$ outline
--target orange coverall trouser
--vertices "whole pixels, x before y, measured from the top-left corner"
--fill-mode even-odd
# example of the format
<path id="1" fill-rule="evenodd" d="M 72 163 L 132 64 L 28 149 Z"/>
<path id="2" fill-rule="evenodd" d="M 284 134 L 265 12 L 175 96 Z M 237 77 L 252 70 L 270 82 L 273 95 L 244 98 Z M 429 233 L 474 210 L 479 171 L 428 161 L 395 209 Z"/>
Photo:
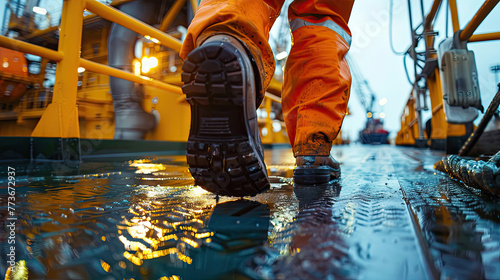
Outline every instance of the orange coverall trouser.
<path id="1" fill-rule="evenodd" d="M 287 131 L 295 156 L 312 155 L 330 155 L 332 141 L 336 138 L 347 110 L 347 103 L 350 95 L 351 75 L 345 58 L 350 42 L 350 31 L 347 25 L 354 0 L 296 0 L 289 6 L 289 19 L 292 32 L 293 44 L 285 68 L 282 96 L 282 107 Z M 282 7 L 284 0 L 202 0 L 198 10 L 188 29 L 187 35 L 180 53 L 181 58 L 185 59 L 191 51 L 209 37 L 216 34 L 229 34 L 244 42 L 255 60 L 260 73 L 260 91 L 258 99 L 262 97 L 273 76 L 275 68 L 274 56 L 268 42 L 270 30 Z"/>

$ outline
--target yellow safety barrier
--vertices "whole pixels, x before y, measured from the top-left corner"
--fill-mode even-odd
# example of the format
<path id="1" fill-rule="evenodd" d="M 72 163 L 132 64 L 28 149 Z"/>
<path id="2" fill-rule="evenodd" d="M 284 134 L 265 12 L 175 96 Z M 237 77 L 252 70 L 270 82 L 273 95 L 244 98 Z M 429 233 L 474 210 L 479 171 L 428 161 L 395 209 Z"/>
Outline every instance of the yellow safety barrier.
<path id="1" fill-rule="evenodd" d="M 64 57 L 63 53 L 28 43 L 13 39 L 0 35 L 0 47 L 2 47 L 14 50 L 39 56 L 48 58 L 52 60 L 57 62 L 61 61 Z"/>
<path id="2" fill-rule="evenodd" d="M 81 42 L 84 10 L 86 9 L 102 17 L 132 30 L 140 34 L 157 40 L 161 44 L 178 52 L 182 44 L 179 40 L 128 15 L 114 8 L 93 0 L 72 0 L 63 2 L 58 50 L 56 51 L 3 36 L 0 36 L 0 46 L 11 49 L 48 58 L 58 63 L 56 70 L 56 81 L 54 88 L 52 102 L 44 112 L 32 134 L 35 137 L 80 138 L 80 133 L 78 117 L 77 99 L 78 67 L 83 67 L 91 71 L 112 76 L 130 81 L 163 89 L 169 92 L 178 94 L 182 93 L 180 87 L 144 77 L 140 77 L 112 67 L 87 60 L 80 57 Z"/>
<path id="3" fill-rule="evenodd" d="M 63 6 L 60 27 L 59 43 L 57 51 L 6 37 L 0 35 L 0 46 L 11 49 L 43 57 L 58 63 L 56 70 L 56 79 L 52 96 L 52 101 L 46 108 L 32 134 L 35 137 L 80 138 L 79 116 L 77 102 L 78 78 L 78 67 L 82 67 L 89 71 L 115 77 L 137 83 L 154 87 L 170 93 L 182 94 L 181 86 L 163 82 L 147 77 L 140 76 L 112 67 L 82 58 L 80 53 L 84 14 L 85 9 L 96 14 L 87 17 L 100 16 L 112 22 L 116 23 L 144 36 L 154 42 L 179 52 L 182 45 L 181 41 L 163 32 L 171 25 L 171 24 L 187 0 L 177 0 L 164 17 L 158 30 L 112 7 L 94 0 L 72 0 L 63 2 Z M 273 94 L 267 93 L 265 97 L 264 107 L 268 116 L 260 122 L 269 131 L 273 129 L 273 121 L 270 117 L 272 108 L 272 102 L 281 102 L 280 98 Z M 281 83 L 274 80 L 269 88 L 274 92 L 281 92 Z M 198 8 L 198 0 L 189 0 L 194 14 Z M 269 136 L 263 138 L 264 142 L 272 143 L 276 140 Z M 180 96 L 179 101 L 185 102 L 184 96 Z M 284 127 L 284 123 L 280 122 L 281 127 Z M 40 114 L 41 110 L 35 113 Z M 279 139 L 281 143 L 284 139 Z"/>
<path id="4" fill-rule="evenodd" d="M 447 124 L 443 108 L 443 95 L 439 68 L 435 67 L 430 75 L 428 72 L 425 77 L 430 97 L 432 113 L 431 125 L 432 129 L 431 135 L 427 135 L 427 139 L 431 139 L 431 148 L 434 141 L 444 143 L 448 137 L 463 136 L 466 130 L 465 125 Z M 474 16 L 465 27 L 461 31 L 459 22 L 457 4 L 456 0 L 449 0 L 448 4 L 450 11 L 452 24 L 454 32 L 459 32 L 459 39 L 465 42 L 475 42 L 495 40 L 500 40 L 500 32 L 497 32 L 473 35 L 473 33 L 500 0 L 486 0 Z M 415 98 L 413 90 L 401 117 L 401 128 L 397 135 L 396 140 L 396 145 L 414 145 L 417 139 L 424 139 L 423 135 L 419 135 L 419 130 L 423 131 L 424 123 L 419 123 L 419 119 L 416 111 Z M 437 59 L 437 54 L 434 48 L 434 43 L 435 35 L 432 24 L 436 18 L 437 12 L 442 1 L 440 0 L 434 0 L 430 11 L 425 18 L 424 27 L 424 31 L 426 51 L 426 63 Z"/>

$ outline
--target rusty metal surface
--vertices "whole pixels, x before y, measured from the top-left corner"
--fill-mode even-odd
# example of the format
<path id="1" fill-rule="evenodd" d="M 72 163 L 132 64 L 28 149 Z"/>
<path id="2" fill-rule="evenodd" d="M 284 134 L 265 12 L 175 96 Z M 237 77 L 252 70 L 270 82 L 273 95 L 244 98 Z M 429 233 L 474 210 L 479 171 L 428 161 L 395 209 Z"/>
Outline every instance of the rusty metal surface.
<path id="1" fill-rule="evenodd" d="M 443 174 L 434 171 L 432 165 L 443 155 L 424 150 L 386 146 L 352 146 L 334 147 L 334 155 L 342 164 L 342 178 L 338 181 L 328 185 L 313 187 L 294 185 L 291 179 L 294 160 L 288 149 L 266 150 L 266 161 L 272 182 L 271 191 L 243 200 L 215 196 L 194 185 L 183 156 L 172 156 L 132 161 L 90 162 L 70 167 L 54 164 L 16 166 L 16 218 L 15 239 L 17 267 L 28 274 L 30 279 L 177 279 L 262 279 L 500 279 L 500 209 L 498 198 L 467 187 Z M 6 166 L 0 166 L 0 220 L 4 229 L 8 226 Z M 0 274 L 5 275 L 9 248 L 7 231 L 0 231 Z"/>

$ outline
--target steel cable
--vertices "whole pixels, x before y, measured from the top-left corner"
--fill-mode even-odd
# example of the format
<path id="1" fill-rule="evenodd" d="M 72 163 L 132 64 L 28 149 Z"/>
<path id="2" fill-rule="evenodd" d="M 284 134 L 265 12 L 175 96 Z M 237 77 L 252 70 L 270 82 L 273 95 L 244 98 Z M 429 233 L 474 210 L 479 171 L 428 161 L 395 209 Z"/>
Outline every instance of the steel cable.
<path id="1" fill-rule="evenodd" d="M 448 156 L 437 162 L 434 166 L 435 169 L 444 172 L 461 181 L 468 186 L 471 187 L 489 192 L 496 195 L 500 195 L 500 152 L 498 152 L 487 162 L 483 161 L 467 160 L 455 155 Z"/>

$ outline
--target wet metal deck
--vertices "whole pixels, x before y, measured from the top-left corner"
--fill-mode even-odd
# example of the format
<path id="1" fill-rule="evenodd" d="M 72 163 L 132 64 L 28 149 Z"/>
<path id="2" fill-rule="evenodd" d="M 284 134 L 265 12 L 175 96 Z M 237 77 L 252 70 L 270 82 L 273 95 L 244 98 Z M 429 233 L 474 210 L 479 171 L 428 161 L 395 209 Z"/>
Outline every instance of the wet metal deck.
<path id="1" fill-rule="evenodd" d="M 339 182 L 321 187 L 294 186 L 291 178 L 294 160 L 289 149 L 266 150 L 266 160 L 273 184 L 268 192 L 243 200 L 222 197 L 217 201 L 215 196 L 193 185 L 183 155 L 132 161 L 90 162 L 71 167 L 55 164 L 33 165 L 16 164 L 16 257 L 18 272 L 28 273 L 32 279 L 343 279 L 500 279 L 500 206 L 497 198 L 466 187 L 445 175 L 434 171 L 433 165 L 442 155 L 431 151 L 389 146 L 351 146 L 334 147 L 334 155 L 342 164 L 342 176 Z M 7 166 L 1 166 L 0 219 L 6 231 L 0 231 L 1 253 L 0 273 L 5 274 L 10 246 L 7 238 Z"/>

